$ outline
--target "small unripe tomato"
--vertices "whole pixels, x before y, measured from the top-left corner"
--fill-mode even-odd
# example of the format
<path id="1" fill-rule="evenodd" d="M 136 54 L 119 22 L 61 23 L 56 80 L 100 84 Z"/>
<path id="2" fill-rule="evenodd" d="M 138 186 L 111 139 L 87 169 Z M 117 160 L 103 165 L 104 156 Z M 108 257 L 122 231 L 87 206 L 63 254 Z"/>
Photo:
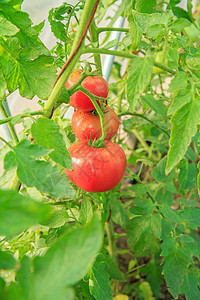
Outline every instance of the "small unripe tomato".
<path id="1" fill-rule="evenodd" d="M 87 142 L 83 142 L 79 141 L 69 147 L 68 150 L 71 156 L 73 169 L 72 171 L 65 169 L 65 171 L 69 179 L 77 186 L 85 191 L 90 192 L 104 192 L 112 189 L 117 186 L 121 179 L 125 171 L 127 163 L 125 153 L 119 145 L 106 140 L 104 148 L 100 148 L 90 147 Z"/>
<path id="2" fill-rule="evenodd" d="M 100 76 L 88 76 L 82 81 L 81 85 L 91 93 L 94 95 L 99 96 L 97 97 L 107 98 L 109 89 L 108 90 L 108 85 L 104 78 Z M 70 96 L 70 100 L 69 104 L 76 109 L 83 111 L 91 111 L 95 109 L 94 104 L 93 106 L 92 102 L 89 97 L 84 94 L 84 93 L 80 91 L 76 91 L 73 95 Z M 65 85 L 66 88 L 68 89 L 74 85 L 78 80 L 80 78 L 83 71 L 81 69 L 77 69 L 72 72 L 67 81 Z M 96 100 L 98 104 L 99 104 L 99 100 Z"/>
<path id="3" fill-rule="evenodd" d="M 93 112 L 85 112 L 78 110 L 76 110 L 73 115 L 71 121 L 71 123 L 72 129 L 75 135 L 79 140 L 84 141 L 97 139 L 102 135 L 102 131 L 101 127 L 100 118 L 98 115 L 94 115 Z M 119 119 L 117 115 L 114 111 L 114 110 L 107 106 L 104 111 L 104 117 L 106 133 L 107 133 L 105 139 L 107 140 L 111 140 L 115 135 L 116 134 L 119 127 Z"/>

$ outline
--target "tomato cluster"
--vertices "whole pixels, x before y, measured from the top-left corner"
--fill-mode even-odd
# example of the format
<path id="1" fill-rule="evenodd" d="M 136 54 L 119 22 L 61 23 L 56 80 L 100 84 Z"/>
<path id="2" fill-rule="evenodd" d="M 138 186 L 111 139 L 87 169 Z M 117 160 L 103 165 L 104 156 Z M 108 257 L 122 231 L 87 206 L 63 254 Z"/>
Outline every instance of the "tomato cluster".
<path id="1" fill-rule="evenodd" d="M 105 145 L 100 147 L 91 146 L 88 142 L 90 142 L 98 139 L 102 134 L 100 119 L 89 97 L 80 91 L 76 91 L 70 98 L 69 104 L 76 109 L 72 117 L 71 123 L 73 132 L 79 141 L 70 146 L 68 150 L 71 156 L 73 169 L 72 171 L 65 169 L 66 174 L 72 182 L 80 188 L 88 192 L 102 192 L 110 190 L 117 186 L 121 179 L 126 168 L 126 157 L 124 152 L 120 146 L 110 141 L 116 134 L 119 126 L 119 120 L 116 114 L 109 106 L 105 106 L 104 111 L 104 119 L 106 132 Z M 82 86 L 94 95 L 104 98 L 107 98 L 108 92 L 108 86 L 105 80 L 100 76 L 87 76 L 82 82 Z M 81 76 L 82 70 L 79 69 L 72 72 L 65 85 L 67 89 L 73 86 Z M 99 105 L 98 99 L 96 100 Z"/>

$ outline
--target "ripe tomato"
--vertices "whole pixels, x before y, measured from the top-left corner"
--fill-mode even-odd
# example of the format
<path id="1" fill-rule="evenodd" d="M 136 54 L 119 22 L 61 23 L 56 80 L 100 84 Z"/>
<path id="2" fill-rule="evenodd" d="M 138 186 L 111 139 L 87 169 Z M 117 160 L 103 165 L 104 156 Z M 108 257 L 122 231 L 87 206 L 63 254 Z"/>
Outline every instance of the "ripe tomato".
<path id="1" fill-rule="evenodd" d="M 74 113 L 71 120 L 72 129 L 75 135 L 79 140 L 84 141 L 90 140 L 90 135 L 92 142 L 95 138 L 98 139 L 102 134 L 101 126 L 100 121 L 100 117 L 95 115 L 91 112 L 85 112 L 78 110 L 74 112 Z M 104 111 L 105 117 L 104 116 L 105 123 L 106 133 L 107 131 L 106 139 L 109 140 L 113 138 L 117 132 L 117 131 L 119 127 L 119 120 L 117 115 L 111 108 L 107 106 Z"/>
<path id="2" fill-rule="evenodd" d="M 107 98 L 109 89 L 108 88 L 107 82 L 100 76 L 87 76 L 82 82 L 82 86 L 86 89 L 91 93 L 95 95 L 100 97 Z M 90 98 L 80 91 L 76 91 L 70 98 L 70 102 L 68 103 L 76 109 L 84 111 L 91 111 L 95 109 L 95 108 L 90 99 Z M 82 71 L 83 70 L 79 69 L 78 70 L 74 70 L 69 77 L 65 85 L 66 88 L 68 89 L 74 85 L 78 80 L 81 76 Z M 99 104 L 99 100 L 96 100 L 98 104 Z"/>
<path id="3" fill-rule="evenodd" d="M 80 188 L 88 192 L 104 192 L 113 189 L 120 181 L 123 175 L 126 168 L 126 157 L 124 152 L 120 146 L 110 141 L 105 141 L 105 148 L 98 148 L 90 147 L 87 142 L 79 141 L 69 147 L 68 150 L 72 158 L 73 171 L 65 169 L 66 174 L 73 183 Z"/>

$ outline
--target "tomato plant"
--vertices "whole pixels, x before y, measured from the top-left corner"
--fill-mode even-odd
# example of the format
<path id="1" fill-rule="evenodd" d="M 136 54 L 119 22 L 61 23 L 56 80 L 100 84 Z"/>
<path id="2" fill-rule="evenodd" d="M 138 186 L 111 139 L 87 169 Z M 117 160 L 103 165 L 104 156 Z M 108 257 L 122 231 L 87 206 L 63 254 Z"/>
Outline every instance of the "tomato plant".
<path id="1" fill-rule="evenodd" d="M 78 142 L 70 146 L 68 150 L 72 158 L 72 162 L 73 170 L 65 170 L 70 180 L 76 185 L 80 188 L 88 192 L 104 192 L 113 189 L 121 180 L 126 168 L 126 157 L 123 150 L 116 144 L 109 141 L 105 141 L 105 148 L 100 148 L 90 147 L 87 142 L 82 142 L 78 141 Z"/>
<path id="2" fill-rule="evenodd" d="M 197 1 L 161 0 L 120 1 L 116 0 L 82 0 L 73 5 L 63 1 L 60 6 L 50 9 L 48 19 L 55 42 L 52 47 L 46 48 L 47 42 L 42 41 L 45 20 L 34 24 L 27 13 L 23 11 L 23 0 L 0 0 L 0 205 L 0 300 L 24 299 L 29 300 L 58 300 L 180 299 L 193 300 L 200 299 L 199 280 L 200 246 L 200 216 L 199 203 L 200 181 L 199 163 L 200 147 L 200 77 L 199 73 L 200 65 L 200 11 Z M 32 101 L 38 102 L 38 110 L 33 110 Z M 71 117 L 70 104 L 76 109 Z M 32 0 L 31 13 L 37 2 Z M 116 133 L 120 122 L 120 130 Z"/>
<path id="3" fill-rule="evenodd" d="M 107 98 L 108 94 L 108 86 L 106 81 L 100 76 L 87 76 L 81 83 L 84 88 L 94 95 L 99 97 L 106 98 Z M 83 111 L 91 111 L 95 109 L 95 108 L 91 101 L 89 97 L 82 92 L 80 91 L 76 91 L 70 98 L 70 102 L 68 103 L 76 109 Z M 74 70 L 70 75 L 65 85 L 68 90 L 71 87 L 81 78 L 82 70 L 78 69 L 79 70 Z M 97 103 L 99 104 L 99 102 L 97 99 Z"/>
<path id="4" fill-rule="evenodd" d="M 72 129 L 75 135 L 79 140 L 84 141 L 90 140 L 94 141 L 94 139 L 98 139 L 102 134 L 101 124 L 100 121 L 100 117 L 93 112 L 85 112 L 78 110 L 76 110 L 72 116 L 71 123 Z M 104 119 L 105 123 L 106 135 L 105 139 L 107 140 L 111 140 L 116 134 L 119 127 L 119 119 L 117 115 L 114 111 L 114 110 L 107 106 L 104 111 Z"/>

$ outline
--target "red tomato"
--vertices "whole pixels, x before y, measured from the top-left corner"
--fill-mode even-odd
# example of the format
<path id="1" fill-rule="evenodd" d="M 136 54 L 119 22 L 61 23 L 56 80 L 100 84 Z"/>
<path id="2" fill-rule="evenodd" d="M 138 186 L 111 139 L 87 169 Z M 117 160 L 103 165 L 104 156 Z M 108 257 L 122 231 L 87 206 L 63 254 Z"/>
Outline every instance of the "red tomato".
<path id="1" fill-rule="evenodd" d="M 88 192 L 104 192 L 113 189 L 120 181 L 123 175 L 126 168 L 126 157 L 124 152 L 120 146 L 110 141 L 105 141 L 105 148 L 98 148 L 90 147 L 87 142 L 78 141 L 74 144 L 70 146 L 68 150 L 72 158 L 73 171 L 65 169 L 66 174 L 73 183 L 80 188 Z"/>
<path id="2" fill-rule="evenodd" d="M 88 76 L 81 83 L 83 87 L 93 94 L 100 97 L 107 98 L 109 89 L 108 88 L 107 82 L 100 76 Z M 91 101 L 89 97 L 84 94 L 83 92 L 77 91 L 70 98 L 70 102 L 68 103 L 76 109 L 84 111 L 91 111 L 95 109 L 95 108 Z M 82 70 L 78 69 L 79 70 L 74 70 L 69 77 L 65 85 L 66 88 L 68 89 L 74 85 L 78 80 L 81 76 Z M 99 104 L 99 100 L 96 100 L 98 104 Z"/>
<path id="3" fill-rule="evenodd" d="M 90 135 L 92 142 L 96 137 L 96 139 L 100 137 L 102 134 L 101 126 L 100 121 L 100 117 L 95 115 L 91 112 L 85 112 L 78 110 L 74 112 L 71 122 L 72 128 L 72 129 L 75 135 L 79 140 L 84 141 L 90 140 Z M 107 131 L 106 139 L 109 140 L 113 138 L 117 132 L 117 131 L 119 127 L 119 120 L 117 115 L 111 108 L 107 106 L 104 111 L 105 117 L 104 116 L 105 123 L 106 133 Z"/>

